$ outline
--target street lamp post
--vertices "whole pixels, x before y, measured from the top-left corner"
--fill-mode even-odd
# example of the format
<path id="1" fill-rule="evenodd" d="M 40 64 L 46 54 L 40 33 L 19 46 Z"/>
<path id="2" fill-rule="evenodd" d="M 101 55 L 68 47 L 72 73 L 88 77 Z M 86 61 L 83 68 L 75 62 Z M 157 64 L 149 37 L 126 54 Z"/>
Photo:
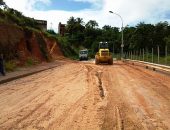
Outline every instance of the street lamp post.
<path id="1" fill-rule="evenodd" d="M 108 12 L 116 15 L 119 16 L 122 22 L 122 26 L 121 30 L 122 34 L 122 38 L 121 49 L 121 57 L 123 60 L 123 51 L 124 45 L 123 32 L 123 21 L 122 17 L 118 14 L 113 12 L 114 11 L 110 11 Z"/>

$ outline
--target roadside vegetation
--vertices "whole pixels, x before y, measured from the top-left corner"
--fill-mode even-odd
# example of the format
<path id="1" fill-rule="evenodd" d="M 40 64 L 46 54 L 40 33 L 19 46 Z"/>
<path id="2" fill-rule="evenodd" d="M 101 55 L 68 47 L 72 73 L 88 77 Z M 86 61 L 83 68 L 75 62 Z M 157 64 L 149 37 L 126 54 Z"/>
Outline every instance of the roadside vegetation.
<path id="1" fill-rule="evenodd" d="M 84 22 L 82 18 L 78 18 L 70 17 L 67 22 L 66 27 L 66 32 L 64 36 L 63 37 L 59 36 L 57 37 L 63 42 L 60 42 L 66 46 L 69 45 L 69 46 L 77 48 L 81 48 L 83 47 L 91 50 L 93 57 L 94 55 L 98 49 L 98 43 L 101 41 L 107 41 L 109 44 L 109 48 L 112 53 L 113 51 L 113 45 L 114 47 L 114 53 L 117 57 L 121 57 L 119 56 L 121 49 L 121 29 L 116 27 L 112 27 L 108 25 L 106 25 L 101 28 L 99 28 L 97 21 L 93 20 L 91 20 L 86 23 Z M 146 49 L 150 51 L 147 53 L 151 53 L 152 48 L 156 49 L 158 45 L 160 48 L 160 56 L 165 56 L 165 46 L 167 46 L 168 50 L 167 50 L 169 55 L 170 53 L 170 26 L 168 22 L 164 21 L 165 22 L 160 22 L 156 24 L 147 24 L 143 22 L 140 23 L 133 27 L 127 25 L 124 29 L 124 52 L 126 52 L 135 50 Z"/>

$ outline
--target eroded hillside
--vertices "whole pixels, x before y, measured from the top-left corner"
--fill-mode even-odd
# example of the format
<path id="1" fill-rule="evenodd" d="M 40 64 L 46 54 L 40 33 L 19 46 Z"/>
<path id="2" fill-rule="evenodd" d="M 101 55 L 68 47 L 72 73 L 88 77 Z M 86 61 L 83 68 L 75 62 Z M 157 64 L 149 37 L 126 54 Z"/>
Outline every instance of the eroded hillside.
<path id="1" fill-rule="evenodd" d="M 20 64 L 22 64 L 26 62 L 29 58 L 32 58 L 38 61 L 38 62 L 47 61 L 57 58 L 59 56 L 63 56 L 63 54 L 61 50 L 60 49 L 58 42 L 54 39 L 46 37 L 42 32 L 34 31 L 33 29 L 27 28 L 22 28 L 16 25 L 7 24 L 3 23 L 0 23 L 0 52 L 2 52 L 3 53 L 6 60 L 18 60 Z"/>

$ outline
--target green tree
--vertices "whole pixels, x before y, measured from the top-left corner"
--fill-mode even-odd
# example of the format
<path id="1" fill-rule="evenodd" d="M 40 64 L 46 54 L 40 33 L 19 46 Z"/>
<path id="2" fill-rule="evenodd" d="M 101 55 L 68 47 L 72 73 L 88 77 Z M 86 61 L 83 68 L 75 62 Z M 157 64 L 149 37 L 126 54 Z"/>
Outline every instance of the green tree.
<path id="1" fill-rule="evenodd" d="M 90 20 L 90 22 L 89 20 L 85 26 L 87 28 L 93 28 L 93 29 L 98 27 L 98 23 L 94 20 Z"/>
<path id="2" fill-rule="evenodd" d="M 129 48 L 132 49 L 137 49 L 148 48 L 148 49 L 152 47 L 153 47 L 154 33 L 154 26 L 150 24 L 146 24 L 142 22 L 143 23 L 139 23 L 136 27 L 137 28 L 132 30 L 134 30 L 134 32 L 131 36 L 130 43 L 131 41 Z"/>
<path id="3" fill-rule="evenodd" d="M 48 33 L 53 35 L 57 35 L 53 29 L 49 29 L 51 30 L 47 30 Z"/>
<path id="4" fill-rule="evenodd" d="M 76 19 L 74 17 L 70 17 L 68 21 L 67 22 L 66 28 L 67 32 L 71 35 L 73 35 L 73 34 L 75 30 Z"/>
<path id="5" fill-rule="evenodd" d="M 4 9 L 8 8 L 8 7 L 4 1 L 2 0 L 0 0 L 0 11 L 2 11 L 2 8 L 1 7 L 5 8 Z"/>
<path id="6" fill-rule="evenodd" d="M 69 17 L 71 18 L 67 21 L 66 30 L 67 32 L 69 37 L 69 41 L 71 44 L 72 45 L 80 46 L 81 44 L 84 40 L 84 32 L 85 28 L 84 26 L 84 22 L 82 18 L 76 18 L 76 19 L 73 17 Z"/>
<path id="7" fill-rule="evenodd" d="M 91 48 L 92 44 L 96 41 L 97 37 L 101 34 L 101 30 L 96 27 L 98 27 L 98 23 L 96 21 L 92 20 L 90 20 L 90 22 L 89 20 L 85 26 L 86 27 L 84 32 L 85 38 L 83 43 L 83 47 L 84 46 L 87 48 Z"/>
<path id="8" fill-rule="evenodd" d="M 155 25 L 154 40 L 156 44 L 157 45 L 161 46 L 165 46 L 165 43 L 163 39 L 167 36 L 168 36 L 166 32 L 167 32 L 168 24 L 167 22 L 160 22 Z"/>
<path id="9" fill-rule="evenodd" d="M 4 1 L 2 0 L 0 0 L 0 6 L 2 6 L 6 5 Z"/>
<path id="10" fill-rule="evenodd" d="M 170 35 L 166 37 L 165 36 L 164 40 L 167 46 L 170 47 Z"/>

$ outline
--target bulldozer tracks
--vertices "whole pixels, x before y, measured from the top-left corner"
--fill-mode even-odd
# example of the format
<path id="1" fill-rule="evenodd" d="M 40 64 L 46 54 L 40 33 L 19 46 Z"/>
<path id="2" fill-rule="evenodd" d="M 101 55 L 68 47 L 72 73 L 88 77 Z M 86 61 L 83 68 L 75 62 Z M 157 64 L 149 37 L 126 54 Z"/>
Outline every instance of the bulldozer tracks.
<path id="1" fill-rule="evenodd" d="M 117 130 L 124 130 L 124 125 L 123 120 L 121 116 L 120 110 L 118 106 L 115 106 L 115 112 L 116 122 L 116 126 Z"/>
<path id="2" fill-rule="evenodd" d="M 102 73 L 103 72 L 100 71 L 96 72 L 96 75 L 98 79 L 98 83 L 99 85 L 98 86 L 100 91 L 100 95 L 103 99 L 105 96 L 104 91 L 101 78 L 102 74 Z"/>

